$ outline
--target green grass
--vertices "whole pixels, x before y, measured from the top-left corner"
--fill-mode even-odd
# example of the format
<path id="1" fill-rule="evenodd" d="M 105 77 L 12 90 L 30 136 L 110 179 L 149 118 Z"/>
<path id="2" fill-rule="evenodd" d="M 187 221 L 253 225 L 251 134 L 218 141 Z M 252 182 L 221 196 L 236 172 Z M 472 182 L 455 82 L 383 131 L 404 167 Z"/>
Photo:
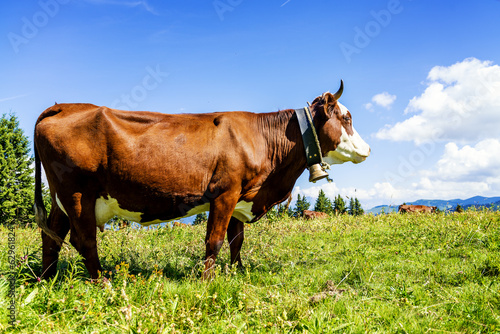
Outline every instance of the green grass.
<path id="1" fill-rule="evenodd" d="M 99 233 L 99 255 L 109 281 L 90 281 L 79 256 L 72 247 L 66 247 L 61 253 L 58 276 L 53 280 L 37 282 L 41 267 L 41 241 L 37 229 L 16 229 L 17 279 L 16 284 L 17 322 L 13 328 L 7 319 L 8 289 L 7 229 L 0 226 L 0 332 L 59 333 L 239 333 L 286 333 L 290 332 L 323 333 L 500 333 L 500 214 L 487 211 L 469 211 L 461 214 L 360 216 L 331 217 L 325 220 L 305 221 L 286 218 L 247 225 L 242 257 L 246 268 L 242 271 L 229 267 L 229 251 L 226 243 L 218 258 L 215 278 L 210 282 L 201 281 L 205 226 L 152 229 L 129 229 Z"/>

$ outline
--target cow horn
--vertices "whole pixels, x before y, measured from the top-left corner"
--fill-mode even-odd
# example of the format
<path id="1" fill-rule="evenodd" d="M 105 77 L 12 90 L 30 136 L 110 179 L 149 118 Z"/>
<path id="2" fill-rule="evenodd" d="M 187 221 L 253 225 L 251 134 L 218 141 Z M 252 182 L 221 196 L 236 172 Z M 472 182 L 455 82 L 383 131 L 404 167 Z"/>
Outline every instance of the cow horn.
<path id="1" fill-rule="evenodd" d="M 343 92 L 343 80 L 341 80 L 340 88 L 339 89 L 333 96 L 335 100 L 339 100 Z"/>

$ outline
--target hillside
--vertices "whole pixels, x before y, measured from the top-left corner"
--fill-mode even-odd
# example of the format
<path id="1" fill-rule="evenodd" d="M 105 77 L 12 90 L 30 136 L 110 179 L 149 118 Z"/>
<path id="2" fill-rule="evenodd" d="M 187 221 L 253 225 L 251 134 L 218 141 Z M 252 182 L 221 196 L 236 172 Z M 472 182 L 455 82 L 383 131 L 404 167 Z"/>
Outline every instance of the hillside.
<path id="1" fill-rule="evenodd" d="M 500 206 L 500 197 L 491 197 L 475 196 L 464 200 L 462 199 L 441 200 L 439 199 L 430 200 L 426 199 L 421 199 L 411 202 L 405 202 L 405 204 L 415 205 L 419 205 L 436 206 L 442 211 L 451 211 L 455 209 L 458 204 L 464 208 L 474 207 L 478 208 L 485 207 L 489 207 L 493 206 L 496 207 Z M 377 206 L 366 211 L 368 213 L 378 214 L 382 212 L 388 213 L 397 211 L 399 204 L 397 205 L 383 205 Z"/>
<path id="2" fill-rule="evenodd" d="M 216 274 L 212 281 L 201 281 L 206 225 L 157 228 L 123 229 L 98 233 L 99 252 L 106 280 L 90 280 L 82 262 L 72 246 L 63 246 L 56 280 L 36 280 L 41 268 L 41 244 L 39 231 L 35 228 L 15 228 L 15 258 L 9 256 L 8 242 L 0 243 L 0 302 L 4 305 L 0 310 L 0 333 L 424 333 L 494 333 L 499 327 L 500 260 L 497 252 L 500 242 L 500 216 L 488 211 L 468 211 L 460 214 L 335 216 L 320 220 L 284 219 L 264 220 L 254 224 L 246 224 L 244 244 L 241 255 L 246 269 L 240 271 L 229 266 L 228 246 L 226 241 L 217 262 Z M 10 282 L 14 282 L 17 320 L 14 327 L 8 323 L 8 304 L 12 298 L 6 293 Z M 10 231 L 0 224 L 0 240 L 8 240 Z M 10 260 L 16 268 L 14 276 L 9 268 Z"/>

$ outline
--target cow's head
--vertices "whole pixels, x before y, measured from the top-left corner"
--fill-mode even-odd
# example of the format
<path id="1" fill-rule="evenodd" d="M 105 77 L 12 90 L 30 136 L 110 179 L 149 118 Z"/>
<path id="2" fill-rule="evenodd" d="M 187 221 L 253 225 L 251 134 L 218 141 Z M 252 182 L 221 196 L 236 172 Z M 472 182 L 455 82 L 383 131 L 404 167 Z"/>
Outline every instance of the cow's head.
<path id="1" fill-rule="evenodd" d="M 365 160 L 370 154 L 370 147 L 360 136 L 353 127 L 352 118 L 351 114 L 347 108 L 338 101 L 343 91 L 343 81 L 339 89 L 334 95 L 328 92 L 318 97 L 313 101 L 312 110 L 317 127 L 319 140 L 321 145 L 323 157 L 324 161 L 330 164 L 340 164 L 349 161 L 355 163 L 359 163 Z"/>

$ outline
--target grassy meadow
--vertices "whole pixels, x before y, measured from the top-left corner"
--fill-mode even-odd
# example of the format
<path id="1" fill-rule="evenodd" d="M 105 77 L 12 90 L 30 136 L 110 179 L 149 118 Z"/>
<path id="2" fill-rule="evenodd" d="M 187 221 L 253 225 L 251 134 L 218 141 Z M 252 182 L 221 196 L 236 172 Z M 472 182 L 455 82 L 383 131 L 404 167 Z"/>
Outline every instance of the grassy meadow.
<path id="1" fill-rule="evenodd" d="M 0 227 L 0 332 L 15 333 L 317 333 L 500 333 L 500 214 L 485 210 L 451 214 L 419 215 L 333 216 L 328 219 L 308 221 L 289 218 L 263 220 L 255 224 L 247 224 L 242 252 L 245 270 L 229 267 L 229 249 L 226 242 L 218 258 L 216 274 L 211 282 L 200 281 L 203 265 L 205 225 L 167 228 L 107 230 L 98 234 L 100 258 L 108 280 L 91 281 L 79 257 L 73 248 L 66 246 L 61 253 L 58 275 L 54 280 L 37 281 L 41 268 L 41 240 L 37 228 L 16 228 L 16 290 L 17 320 L 14 326 L 9 325 L 7 306 L 9 302 L 8 289 L 7 227 Z"/>

